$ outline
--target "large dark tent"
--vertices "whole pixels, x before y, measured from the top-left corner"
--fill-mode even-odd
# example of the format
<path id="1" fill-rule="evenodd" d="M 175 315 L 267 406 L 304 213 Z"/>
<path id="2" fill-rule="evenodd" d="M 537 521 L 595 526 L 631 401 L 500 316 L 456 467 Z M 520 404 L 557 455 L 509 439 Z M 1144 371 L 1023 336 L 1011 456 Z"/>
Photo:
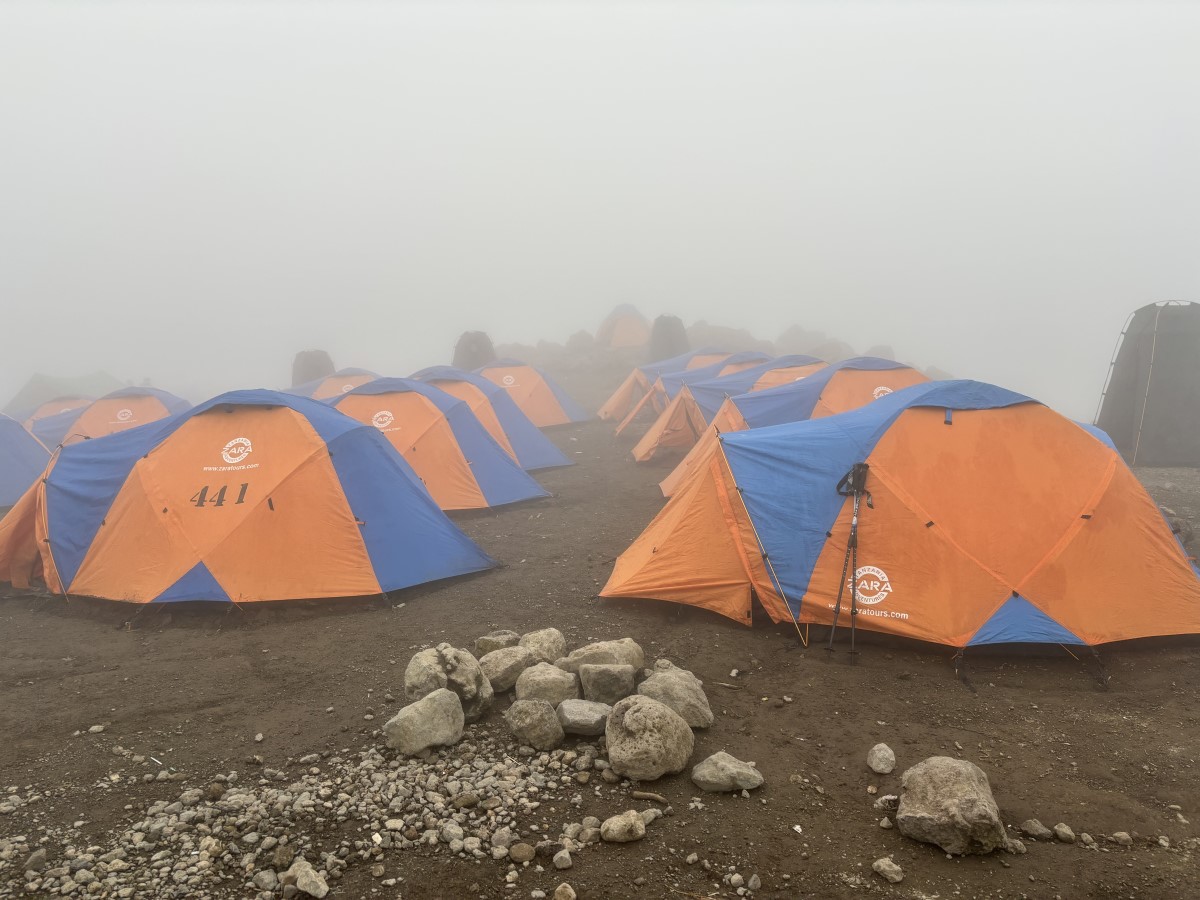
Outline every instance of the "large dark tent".
<path id="1" fill-rule="evenodd" d="M 1127 323 L 1115 353 L 1096 423 L 1107 432 L 1129 464 L 1152 466 L 1200 466 L 1200 304 L 1174 301 L 1147 305 L 1135 311 Z"/>

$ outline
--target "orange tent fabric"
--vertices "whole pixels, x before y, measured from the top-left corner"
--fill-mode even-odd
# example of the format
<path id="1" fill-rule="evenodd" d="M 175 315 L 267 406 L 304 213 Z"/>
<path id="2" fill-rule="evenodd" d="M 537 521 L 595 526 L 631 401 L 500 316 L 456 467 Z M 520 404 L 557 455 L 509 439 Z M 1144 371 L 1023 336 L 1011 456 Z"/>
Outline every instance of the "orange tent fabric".
<path id="1" fill-rule="evenodd" d="M 755 596 L 773 621 L 832 624 L 841 593 L 840 625 L 849 627 L 852 602 L 858 628 L 960 647 L 994 643 L 1039 642 L 1092 645 L 1147 636 L 1200 633 L 1200 579 L 1156 506 L 1103 434 L 1084 428 L 1024 396 L 973 382 L 952 381 L 924 384 L 844 415 L 730 434 L 619 560 L 601 596 L 652 598 L 701 606 L 747 624 Z M 872 506 L 861 509 L 857 569 L 845 584 L 841 580 L 849 543 L 851 500 L 834 489 L 843 475 L 856 463 L 865 462 Z"/>
<path id="2" fill-rule="evenodd" d="M 632 425 L 645 410 L 652 410 L 656 417 L 661 414 L 683 386 L 691 382 L 704 381 L 737 373 L 760 365 L 768 359 L 766 354 L 753 351 L 749 351 L 730 355 L 705 367 L 696 367 L 681 371 L 661 373 L 655 380 L 650 389 L 633 407 L 617 427 L 615 433 L 620 435 Z"/>
<path id="3" fill-rule="evenodd" d="M 716 452 L 719 436 L 725 433 L 745 430 L 749 427 L 731 398 L 727 398 L 720 408 L 712 423 L 707 426 L 698 440 L 668 476 L 660 482 L 659 487 L 665 497 L 670 498 L 683 482 L 687 480 L 696 467 L 706 462 Z"/>
<path id="4" fill-rule="evenodd" d="M 68 413 L 86 406 L 94 401 L 94 397 L 76 396 L 70 396 L 57 398 L 42 404 L 26 417 L 23 422 L 24 427 L 32 432 L 35 424 L 43 419 L 53 416 Z"/>
<path id="5" fill-rule="evenodd" d="M 725 410 L 723 414 L 724 426 L 703 434 L 692 449 L 660 485 L 665 497 L 670 497 L 697 464 L 714 451 L 717 433 L 840 414 L 863 406 L 905 388 L 930 381 L 928 376 L 908 366 L 865 358 L 848 360 L 810 372 L 805 378 L 731 398 L 729 402 L 737 411 Z M 869 362 L 887 363 L 885 368 L 857 368 Z M 795 404 L 788 403 L 788 398 L 795 396 Z"/>
<path id="6" fill-rule="evenodd" d="M 695 445 L 708 427 L 708 420 L 702 403 L 698 402 L 697 395 L 715 394 L 724 395 L 747 393 L 797 382 L 828 365 L 824 362 L 815 360 L 796 365 L 774 365 L 773 361 L 732 373 L 733 378 L 724 376 L 694 385 L 684 385 L 634 447 L 631 453 L 637 462 L 647 462 L 663 450 L 674 449 L 687 449 Z M 739 385 L 734 389 L 732 381 L 737 381 Z M 709 414 L 714 413 L 710 405 Z"/>
<path id="7" fill-rule="evenodd" d="M 659 361 L 635 368 L 601 407 L 597 414 L 601 420 L 622 420 L 651 388 L 659 373 L 667 371 L 683 371 L 706 367 L 727 358 L 732 354 L 710 348 L 703 348 L 677 357 Z"/>
<path id="8" fill-rule="evenodd" d="M 407 465 L 380 434 L 315 401 L 265 390 L 229 393 L 160 424 L 63 447 L 49 469 L 0 524 L 0 576 L 22 588 L 41 576 L 51 591 L 137 603 L 201 600 L 249 602 L 285 599 L 371 595 L 430 580 L 488 568 L 495 564 L 443 516 Z"/>
<path id="9" fill-rule="evenodd" d="M 506 389 L 521 410 L 535 425 L 541 428 L 585 421 L 591 417 L 573 400 L 544 372 L 536 367 L 514 360 L 500 360 L 476 370 L 479 374 Z"/>
<path id="10" fill-rule="evenodd" d="M 188 402 L 165 391 L 147 387 L 130 387 L 113 392 L 85 405 L 39 419 L 33 423 L 33 433 L 48 447 L 53 448 L 62 443 L 103 437 L 157 421 L 187 410 L 191 406 Z"/>
<path id="11" fill-rule="evenodd" d="M 623 349 L 643 347 L 650 341 L 651 325 L 642 314 L 629 304 L 621 304 L 616 307 L 602 323 L 596 333 L 596 340 L 599 345 L 614 349 Z"/>
<path id="12" fill-rule="evenodd" d="M 378 429 L 410 465 L 443 510 L 481 509 L 549 495 L 490 437 L 466 403 L 427 383 L 408 379 L 377 379 L 329 401 L 342 413 Z"/>

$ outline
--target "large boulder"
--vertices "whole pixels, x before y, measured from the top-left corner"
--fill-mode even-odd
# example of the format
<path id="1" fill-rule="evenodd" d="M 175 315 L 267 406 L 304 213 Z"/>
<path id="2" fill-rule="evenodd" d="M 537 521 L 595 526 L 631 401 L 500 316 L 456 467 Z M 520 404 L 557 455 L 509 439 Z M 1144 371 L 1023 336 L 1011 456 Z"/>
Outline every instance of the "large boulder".
<path id="1" fill-rule="evenodd" d="M 578 699 L 580 695 L 578 677 L 548 663 L 542 662 L 524 670 L 517 679 L 515 686 L 517 700 L 541 699 L 546 701 L 556 708 L 562 701 L 569 699 Z"/>
<path id="2" fill-rule="evenodd" d="M 635 780 L 652 781 L 666 774 L 677 773 L 686 767 L 694 746 L 694 736 L 687 722 L 671 708 L 647 696 L 635 695 L 618 702 L 610 713 L 605 732 L 610 765 L 615 774 Z"/>
<path id="3" fill-rule="evenodd" d="M 536 662 L 528 647 L 512 646 L 495 650 L 482 657 L 479 661 L 479 665 L 495 692 L 503 692 L 513 688 L 520 674 Z"/>
<path id="4" fill-rule="evenodd" d="M 764 778 L 756 768 L 721 750 L 693 767 L 691 778 L 698 788 L 707 791 L 718 792 L 755 789 L 763 784 Z"/>
<path id="5" fill-rule="evenodd" d="M 971 762 L 948 757 L 931 757 L 906 770 L 902 776 L 902 790 L 894 822 L 901 833 L 912 839 L 937 845 L 949 854 L 987 854 L 998 848 L 1007 849 L 1009 842 L 985 773 Z"/>
<path id="6" fill-rule="evenodd" d="M 615 641 L 605 641 L 588 644 L 573 651 L 565 657 L 556 660 L 555 664 L 561 668 L 578 674 L 581 666 L 585 664 L 621 664 L 633 666 L 636 670 L 642 668 L 645 663 L 644 653 L 641 647 L 629 637 Z"/>
<path id="7" fill-rule="evenodd" d="M 607 719 L 611 712 L 611 706 L 606 704 L 576 699 L 569 699 L 561 702 L 557 709 L 557 717 L 564 731 L 569 734 L 596 736 L 604 734 Z"/>
<path id="8" fill-rule="evenodd" d="M 613 664 L 598 664 L 584 663 L 579 666 L 578 672 L 584 699 L 612 705 L 636 691 L 636 669 L 633 665 Z"/>
<path id="9" fill-rule="evenodd" d="M 460 696 L 466 721 L 473 722 L 481 718 L 492 705 L 495 692 L 476 659 L 469 651 L 455 648 L 447 643 L 441 643 L 435 648 L 419 652 L 412 657 L 405 671 L 405 697 L 411 701 L 415 701 L 437 689 L 446 688 Z"/>
<path id="10" fill-rule="evenodd" d="M 519 645 L 528 648 L 538 660 L 548 663 L 553 663 L 558 659 L 566 654 L 566 641 L 561 631 L 554 628 L 548 628 L 527 633 L 519 638 Z"/>
<path id="11" fill-rule="evenodd" d="M 514 734 L 521 742 L 540 750 L 549 751 L 560 745 L 564 739 L 564 731 L 556 714 L 555 708 L 543 699 L 516 700 L 504 714 L 507 723 Z"/>
<path id="12" fill-rule="evenodd" d="M 440 688 L 402 709 L 383 726 L 388 747 L 407 755 L 414 755 L 436 746 L 450 746 L 461 738 L 465 723 L 465 718 L 461 701 L 455 692 Z"/>
<path id="13" fill-rule="evenodd" d="M 496 650 L 515 646 L 519 643 L 520 635 L 510 630 L 500 630 L 491 632 L 476 639 L 475 644 L 475 655 L 480 658 Z"/>
<path id="14" fill-rule="evenodd" d="M 666 705 L 682 716 L 689 726 L 695 728 L 706 728 L 713 724 L 714 716 L 700 680 L 691 672 L 677 667 L 668 660 L 661 659 L 656 662 L 654 672 L 638 686 L 638 693 L 656 700 Z"/>

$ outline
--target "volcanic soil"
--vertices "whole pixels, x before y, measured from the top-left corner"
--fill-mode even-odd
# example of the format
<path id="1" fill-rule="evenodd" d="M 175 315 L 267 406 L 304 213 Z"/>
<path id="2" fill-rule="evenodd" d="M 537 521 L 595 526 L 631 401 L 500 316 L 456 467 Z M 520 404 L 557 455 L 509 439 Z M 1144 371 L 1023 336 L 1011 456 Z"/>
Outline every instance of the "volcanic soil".
<path id="1" fill-rule="evenodd" d="M 858 658 L 823 650 L 824 630 L 813 629 L 806 648 L 793 627 L 772 626 L 761 615 L 751 629 L 703 611 L 657 602 L 606 602 L 596 597 L 616 558 L 663 505 L 656 484 L 669 465 L 636 466 L 608 424 L 592 423 L 549 432 L 577 465 L 537 474 L 553 499 L 455 518 L 503 566 L 490 572 L 378 598 L 219 608 L 139 608 L 8 591 L 0 601 L 0 797 L 12 786 L 47 796 L 0 818 L 0 837 L 48 838 L 53 860 L 67 844 L 108 848 L 150 805 L 234 770 L 253 781 L 255 753 L 276 769 L 308 753 L 352 752 L 384 743 L 377 729 L 402 704 L 404 667 L 414 651 L 444 641 L 464 648 L 490 630 L 559 627 L 572 647 L 594 640 L 634 637 L 652 659 L 667 657 L 703 678 L 717 721 L 696 735 L 695 762 L 720 749 L 757 764 L 767 782 L 750 797 L 703 794 L 703 809 L 689 808 L 697 790 L 685 773 L 643 786 L 666 796 L 673 810 L 635 844 L 597 844 L 574 854 L 573 869 L 525 873 L 516 888 L 505 888 L 507 862 L 467 861 L 428 848 L 391 852 L 383 859 L 389 876 L 404 881 L 384 888 L 360 862 L 331 884 L 331 897 L 481 898 L 526 897 L 567 880 L 583 898 L 735 897 L 717 872 L 730 865 L 763 881 L 757 897 L 1045 898 L 1200 897 L 1194 839 L 1200 825 L 1200 661 L 1195 640 L 1145 641 L 1101 648 L 1109 683 L 1102 687 L 1091 655 L 1054 648 L 967 653 L 967 682 L 956 679 L 949 648 L 862 635 Z M 1093 835 L 1101 848 L 1026 840 L 1027 854 L 956 858 L 881 828 L 871 792 L 898 794 L 902 770 L 932 754 L 975 761 L 988 775 L 1005 821 L 1014 826 L 1031 817 Z M 603 786 L 598 796 L 589 788 L 581 810 L 546 802 L 524 823 L 555 835 L 564 823 L 651 805 L 630 799 L 628 785 Z M 1193 471 L 1142 472 L 1153 494 L 1185 517 L 1200 509 L 1200 480 Z M 179 773 L 182 781 L 127 785 L 123 777 L 158 771 L 113 753 L 117 744 Z M 895 773 L 877 776 L 864 765 L 867 750 L 881 740 L 896 750 Z M 314 835 L 318 848 L 365 837 L 362 824 L 346 824 Z M 873 860 L 889 855 L 905 869 L 905 881 L 892 886 L 870 872 Z M 567 384 L 594 407 L 612 385 L 571 381 Z M 235 898 L 251 893 L 233 880 L 211 893 Z M 480 728 L 503 734 L 500 702 Z M 1119 830 L 1135 836 L 1128 849 L 1105 839 Z M 714 870 L 683 861 L 693 851 Z"/>

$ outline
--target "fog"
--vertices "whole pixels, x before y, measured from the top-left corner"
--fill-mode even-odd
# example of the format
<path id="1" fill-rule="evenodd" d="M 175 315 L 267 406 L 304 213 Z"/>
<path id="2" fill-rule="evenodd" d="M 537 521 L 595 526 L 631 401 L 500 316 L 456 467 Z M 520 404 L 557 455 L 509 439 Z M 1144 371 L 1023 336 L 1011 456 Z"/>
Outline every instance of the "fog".
<path id="1" fill-rule="evenodd" d="M 793 323 L 825 331 L 861 349 L 885 342 L 904 360 L 1006 385 L 1090 419 L 1124 318 L 1147 301 L 1200 298 L 1200 5 L 1177 3 L 657 3 L 61 2 L 0 5 L 0 405 L 36 370 L 60 375 L 106 369 L 122 379 L 144 379 L 194 400 L 238 386 L 286 386 L 295 351 L 325 347 L 337 362 L 399 375 L 448 359 L 460 331 L 484 328 L 497 342 L 555 340 L 597 325 L 615 303 L 746 329 L 771 340 Z"/>

